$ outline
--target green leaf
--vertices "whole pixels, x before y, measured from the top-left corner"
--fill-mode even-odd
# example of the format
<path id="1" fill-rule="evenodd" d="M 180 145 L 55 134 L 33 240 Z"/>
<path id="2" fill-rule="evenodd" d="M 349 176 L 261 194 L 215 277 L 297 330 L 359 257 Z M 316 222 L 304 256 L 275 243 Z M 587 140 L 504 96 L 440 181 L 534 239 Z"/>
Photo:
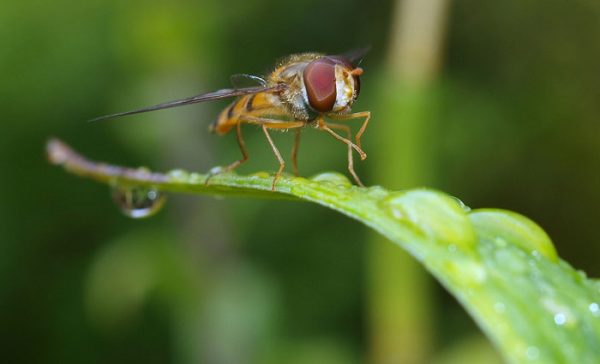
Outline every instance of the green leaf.
<path id="1" fill-rule="evenodd" d="M 166 174 L 151 173 L 144 169 L 130 169 L 91 162 L 80 156 L 59 141 L 53 140 L 48 145 L 49 158 L 53 163 L 62 165 L 71 172 L 110 184 L 129 187 L 152 187 L 163 191 L 219 195 L 241 195 L 259 198 L 281 198 L 313 202 L 338 211 L 367 225 L 408 251 L 458 299 L 500 351 L 508 362 L 571 363 L 600 363 L 600 285 L 559 258 L 551 241 L 545 232 L 532 221 L 516 213 L 493 209 L 471 210 L 455 198 L 438 191 L 423 189 L 395 192 L 377 186 L 366 188 L 355 187 L 342 174 L 324 173 L 308 179 L 283 175 L 278 182 L 275 190 L 271 191 L 273 177 L 263 172 L 245 176 L 230 173 L 213 176 L 206 185 L 206 175 L 177 170 Z"/>

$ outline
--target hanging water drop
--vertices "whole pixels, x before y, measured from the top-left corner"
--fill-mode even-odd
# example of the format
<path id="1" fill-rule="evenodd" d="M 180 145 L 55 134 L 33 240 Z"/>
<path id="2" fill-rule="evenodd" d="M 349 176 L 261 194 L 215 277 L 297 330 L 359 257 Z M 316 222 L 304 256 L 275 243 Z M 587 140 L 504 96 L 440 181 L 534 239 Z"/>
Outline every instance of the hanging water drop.
<path id="1" fill-rule="evenodd" d="M 139 187 L 123 186 L 117 185 L 112 188 L 112 199 L 125 215 L 132 218 L 145 218 L 154 215 L 161 209 L 167 199 L 164 194 L 156 188 L 148 187 Z"/>

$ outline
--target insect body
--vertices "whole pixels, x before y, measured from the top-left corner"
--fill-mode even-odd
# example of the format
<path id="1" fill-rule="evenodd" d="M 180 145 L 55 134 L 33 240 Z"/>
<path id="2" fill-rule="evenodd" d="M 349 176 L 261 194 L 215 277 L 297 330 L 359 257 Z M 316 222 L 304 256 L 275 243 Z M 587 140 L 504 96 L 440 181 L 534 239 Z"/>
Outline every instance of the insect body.
<path id="1" fill-rule="evenodd" d="M 308 126 L 324 131 L 348 146 L 348 169 L 357 183 L 363 186 L 353 167 L 353 148 L 364 161 L 366 155 L 362 149 L 360 141 L 370 119 L 370 112 L 351 113 L 350 110 L 360 91 L 360 76 L 364 70 L 353 65 L 364 53 L 360 51 L 345 55 L 331 56 L 315 53 L 294 54 L 283 61 L 264 79 L 254 76 L 250 76 L 260 82 L 261 86 L 230 89 L 225 89 L 188 98 L 169 102 L 145 108 L 101 117 L 94 120 L 116 117 L 157 110 L 229 97 L 238 97 L 235 101 L 222 111 L 210 129 L 218 134 L 225 134 L 235 129 L 242 158 L 221 169 L 220 172 L 233 170 L 249 158 L 242 135 L 241 124 L 253 124 L 261 127 L 280 165 L 273 180 L 272 189 L 274 189 L 277 181 L 284 169 L 285 163 L 271 137 L 269 131 L 274 129 L 283 130 L 293 129 L 295 133 L 295 140 L 292 152 L 292 161 L 295 174 L 298 175 L 297 157 L 301 128 Z M 347 124 L 327 122 L 325 118 L 342 121 L 365 118 L 353 142 L 350 129 Z M 341 131 L 344 135 L 337 134 L 336 130 Z"/>

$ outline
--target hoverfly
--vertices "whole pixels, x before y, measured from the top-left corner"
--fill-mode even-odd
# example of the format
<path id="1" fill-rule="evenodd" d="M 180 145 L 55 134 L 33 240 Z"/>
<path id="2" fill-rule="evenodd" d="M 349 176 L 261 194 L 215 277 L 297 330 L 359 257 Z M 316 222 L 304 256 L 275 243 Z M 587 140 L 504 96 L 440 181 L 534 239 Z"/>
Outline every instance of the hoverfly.
<path id="1" fill-rule="evenodd" d="M 242 158 L 215 172 L 211 172 L 207 181 L 212 175 L 233 170 L 249 159 L 241 128 L 242 124 L 253 124 L 261 127 L 279 163 L 279 168 L 275 175 L 272 185 L 273 190 L 285 167 L 285 163 L 270 134 L 270 130 L 286 131 L 291 128 L 296 132 L 291 157 L 295 175 L 298 175 L 297 159 L 301 129 L 308 126 L 324 131 L 348 146 L 348 170 L 358 185 L 364 186 L 354 170 L 352 149 L 356 151 L 362 160 L 366 159 L 366 154 L 361 147 L 361 137 L 367 127 L 370 117 L 370 111 L 351 113 L 351 106 L 358 96 L 360 89 L 360 76 L 364 70 L 357 66 L 368 49 L 362 49 L 339 55 L 327 55 L 316 53 L 305 53 L 292 55 L 281 61 L 271 73 L 265 78 L 249 75 L 238 75 L 258 81 L 258 86 L 220 90 L 130 111 L 98 117 L 91 121 L 118 117 L 226 98 L 237 97 L 237 99 L 223 110 L 209 129 L 213 132 L 223 135 L 235 129 Z M 355 137 L 355 144 L 352 140 L 352 135 L 349 126 L 345 124 L 328 122 L 325 118 L 341 121 L 365 118 Z M 336 130 L 343 132 L 345 136 L 338 134 Z"/>

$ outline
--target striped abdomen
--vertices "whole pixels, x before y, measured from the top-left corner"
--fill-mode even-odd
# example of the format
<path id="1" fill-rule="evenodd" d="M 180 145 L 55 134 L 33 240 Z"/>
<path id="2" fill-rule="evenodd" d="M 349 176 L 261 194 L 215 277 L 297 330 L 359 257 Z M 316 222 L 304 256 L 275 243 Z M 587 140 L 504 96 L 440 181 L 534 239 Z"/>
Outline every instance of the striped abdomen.
<path id="1" fill-rule="evenodd" d="M 242 96 L 236 100 L 222 111 L 215 122 L 211 125 L 210 129 L 218 134 L 224 134 L 228 132 L 239 122 L 247 122 L 243 116 L 251 116 L 255 118 L 262 117 L 276 117 L 287 116 L 288 114 L 284 107 L 282 107 L 276 96 L 269 93 L 258 93 Z"/>

